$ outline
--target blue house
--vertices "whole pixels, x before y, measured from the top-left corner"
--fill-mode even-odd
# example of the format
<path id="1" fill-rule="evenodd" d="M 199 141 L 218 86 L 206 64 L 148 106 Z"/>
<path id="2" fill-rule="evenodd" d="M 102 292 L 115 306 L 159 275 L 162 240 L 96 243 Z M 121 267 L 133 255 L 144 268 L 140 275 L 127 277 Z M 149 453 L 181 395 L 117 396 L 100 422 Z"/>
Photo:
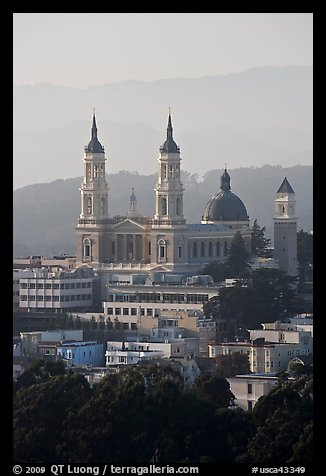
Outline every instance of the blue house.
<path id="1" fill-rule="evenodd" d="M 95 341 L 72 341 L 60 343 L 57 348 L 57 355 L 66 361 L 71 365 L 78 366 L 88 365 L 95 366 L 102 366 L 104 362 L 104 357 L 103 344 L 100 344 Z"/>

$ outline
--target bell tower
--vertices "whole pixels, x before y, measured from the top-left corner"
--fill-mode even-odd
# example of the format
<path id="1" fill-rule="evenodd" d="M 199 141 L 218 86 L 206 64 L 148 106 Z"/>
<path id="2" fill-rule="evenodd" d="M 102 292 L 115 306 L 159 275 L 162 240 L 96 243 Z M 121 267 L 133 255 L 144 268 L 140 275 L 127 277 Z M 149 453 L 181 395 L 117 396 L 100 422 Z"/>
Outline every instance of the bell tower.
<path id="1" fill-rule="evenodd" d="M 156 211 L 153 224 L 169 226 L 184 225 L 186 221 L 183 214 L 183 193 L 184 189 L 180 177 L 180 149 L 175 142 L 173 138 L 173 130 L 171 116 L 169 111 L 167 130 L 167 138 L 163 145 L 160 147 L 158 179 L 156 187 Z"/>
<path id="2" fill-rule="evenodd" d="M 104 148 L 98 140 L 96 120 L 94 110 L 91 131 L 91 140 L 84 150 L 84 172 L 83 181 L 80 189 L 81 195 L 81 210 L 77 227 L 77 262 L 84 263 L 99 263 L 108 261 L 108 246 L 106 232 L 110 222 L 108 212 L 108 186 L 105 177 L 105 161 L 106 161 Z"/>
<path id="3" fill-rule="evenodd" d="M 285 177 L 276 194 L 275 206 L 274 229 L 274 257 L 278 262 L 280 267 L 290 276 L 295 276 L 298 274 L 297 267 L 297 218 L 295 215 L 295 205 L 296 207 L 295 193 L 293 190 L 286 177 Z"/>

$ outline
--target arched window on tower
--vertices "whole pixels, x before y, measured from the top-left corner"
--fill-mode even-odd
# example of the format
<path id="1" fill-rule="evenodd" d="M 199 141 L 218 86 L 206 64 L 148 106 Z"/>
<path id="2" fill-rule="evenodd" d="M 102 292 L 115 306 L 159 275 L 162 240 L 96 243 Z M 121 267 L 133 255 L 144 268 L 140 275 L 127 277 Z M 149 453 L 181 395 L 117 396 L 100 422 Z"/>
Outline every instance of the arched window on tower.
<path id="1" fill-rule="evenodd" d="M 162 215 L 167 215 L 167 200 L 164 196 L 162 199 Z"/>
<path id="2" fill-rule="evenodd" d="M 87 238 L 83 241 L 83 253 L 84 259 L 89 260 L 92 258 L 92 247 L 91 240 Z"/>
<path id="3" fill-rule="evenodd" d="M 96 164 L 94 167 L 94 177 L 97 178 L 98 178 L 98 167 Z"/>
<path id="4" fill-rule="evenodd" d="M 92 198 L 90 195 L 87 199 L 87 212 L 88 214 L 92 214 L 93 210 L 92 212 Z"/>
<path id="5" fill-rule="evenodd" d="M 91 164 L 88 164 L 87 167 L 87 174 L 90 179 L 92 175 L 92 171 Z"/>
<path id="6" fill-rule="evenodd" d="M 166 259 L 166 244 L 165 240 L 160 240 L 158 244 L 159 248 L 159 254 L 158 252 L 159 259 Z"/>
<path id="7" fill-rule="evenodd" d="M 177 164 L 175 167 L 175 172 L 176 178 L 180 178 L 180 166 Z"/>
<path id="8" fill-rule="evenodd" d="M 282 214 L 286 213 L 285 212 L 285 208 L 286 207 L 282 206 Z"/>
<path id="9" fill-rule="evenodd" d="M 100 169 L 100 174 L 101 178 L 104 178 L 105 174 L 104 168 L 104 164 L 101 164 Z"/>
<path id="10" fill-rule="evenodd" d="M 205 247 L 204 242 L 201 242 L 201 257 L 204 257 L 205 255 Z"/>

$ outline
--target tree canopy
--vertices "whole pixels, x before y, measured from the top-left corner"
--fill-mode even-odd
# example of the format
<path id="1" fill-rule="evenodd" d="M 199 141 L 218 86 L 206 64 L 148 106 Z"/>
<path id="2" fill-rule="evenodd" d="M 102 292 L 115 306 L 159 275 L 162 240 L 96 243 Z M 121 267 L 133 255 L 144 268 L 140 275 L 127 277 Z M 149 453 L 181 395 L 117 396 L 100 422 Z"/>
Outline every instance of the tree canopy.
<path id="1" fill-rule="evenodd" d="M 251 229 L 251 253 L 255 256 L 262 257 L 266 257 L 267 250 L 270 245 L 271 240 L 266 238 L 265 235 L 266 227 L 261 227 L 258 223 L 256 218 Z"/>
<path id="2" fill-rule="evenodd" d="M 14 461 L 25 463 L 69 463 L 96 464 L 110 462 L 114 464 L 147 464 L 153 461 L 163 464 L 201 463 L 232 463 L 236 462 L 293 464 L 302 465 L 310 462 L 312 438 L 312 375 L 303 375 L 293 382 L 281 381 L 274 391 L 259 400 L 252 412 L 228 408 L 233 399 L 229 384 L 220 372 L 200 376 L 192 389 L 185 389 L 180 375 L 169 366 L 151 365 L 141 366 L 135 365 L 120 369 L 118 373 L 109 374 L 91 389 L 83 376 L 71 373 L 54 376 L 20 388 L 14 394 L 13 422 L 14 426 Z"/>

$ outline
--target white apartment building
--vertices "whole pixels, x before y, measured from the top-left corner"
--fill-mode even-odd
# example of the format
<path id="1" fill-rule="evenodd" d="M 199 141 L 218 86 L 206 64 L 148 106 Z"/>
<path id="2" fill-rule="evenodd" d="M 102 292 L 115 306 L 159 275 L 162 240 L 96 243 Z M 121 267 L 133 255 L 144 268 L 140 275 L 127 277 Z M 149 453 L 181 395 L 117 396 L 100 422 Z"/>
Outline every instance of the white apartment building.
<path id="1" fill-rule="evenodd" d="M 164 342 L 140 341 L 128 341 L 124 342 L 120 341 L 107 341 L 107 350 L 105 354 L 107 366 L 116 364 L 120 357 L 126 356 L 125 363 L 137 363 L 135 360 L 137 356 L 135 355 L 144 352 L 149 352 L 154 351 L 159 353 L 154 357 L 170 358 L 199 357 L 199 341 L 195 338 L 179 338 Z M 143 358 L 147 358 L 145 353 Z"/>
<path id="2" fill-rule="evenodd" d="M 109 285 L 107 292 L 107 300 L 103 302 L 103 314 L 113 320 L 118 320 L 127 326 L 131 329 L 136 329 L 140 318 L 146 316 L 158 317 L 168 311 L 201 311 L 205 303 L 212 297 L 218 294 L 220 287 L 213 285 L 203 286 L 182 284 L 180 285 L 126 285 L 120 284 L 118 285 Z"/>
<path id="3" fill-rule="evenodd" d="M 19 309 L 20 305 L 20 279 L 25 278 L 30 278 L 34 277 L 34 271 L 29 269 L 13 269 L 13 311 L 17 311 Z"/>
<path id="4" fill-rule="evenodd" d="M 248 410 L 252 410 L 260 397 L 269 393 L 278 383 L 278 378 L 275 376 L 263 374 L 247 374 L 245 375 L 237 375 L 234 377 L 227 379 L 230 384 L 230 388 L 235 397 L 234 405 L 246 411 Z"/>
<path id="5" fill-rule="evenodd" d="M 48 270 L 37 270 L 33 271 L 33 276 L 19 278 L 19 286 L 20 300 L 19 307 L 23 310 L 44 312 L 45 311 L 59 312 L 63 310 L 68 311 L 74 311 L 79 309 L 88 310 L 92 309 L 94 298 L 94 274 L 92 269 L 88 268 L 80 268 L 73 271 L 52 272 Z"/>

